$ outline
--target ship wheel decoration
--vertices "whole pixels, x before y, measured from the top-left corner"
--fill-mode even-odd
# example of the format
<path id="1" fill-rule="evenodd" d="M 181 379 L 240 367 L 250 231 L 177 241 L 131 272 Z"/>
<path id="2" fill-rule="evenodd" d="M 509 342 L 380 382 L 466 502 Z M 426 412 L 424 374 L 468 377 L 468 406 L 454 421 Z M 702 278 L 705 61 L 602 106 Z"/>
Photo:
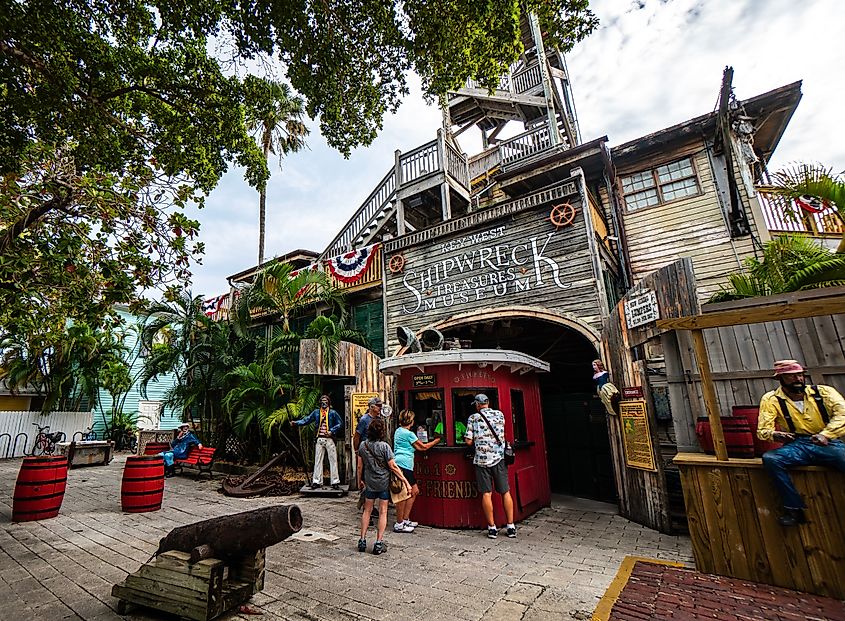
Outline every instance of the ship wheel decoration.
<path id="1" fill-rule="evenodd" d="M 391 273 L 396 274 L 400 273 L 403 271 L 406 262 L 404 256 L 401 254 L 396 254 L 390 258 L 388 264 L 388 268 Z"/>
<path id="2" fill-rule="evenodd" d="M 551 210 L 549 219 L 556 228 L 559 228 L 571 225 L 575 219 L 576 211 L 575 207 L 568 203 L 563 203 L 554 206 Z"/>

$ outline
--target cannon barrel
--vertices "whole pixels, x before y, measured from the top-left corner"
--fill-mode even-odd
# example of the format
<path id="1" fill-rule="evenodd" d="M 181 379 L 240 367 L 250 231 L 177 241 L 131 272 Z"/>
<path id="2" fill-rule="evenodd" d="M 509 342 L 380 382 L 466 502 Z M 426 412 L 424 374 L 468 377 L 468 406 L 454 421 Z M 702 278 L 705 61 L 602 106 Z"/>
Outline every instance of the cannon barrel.
<path id="1" fill-rule="evenodd" d="M 191 553 L 191 563 L 210 557 L 226 560 L 234 559 L 280 542 L 301 529 L 302 525 L 302 515 L 298 505 L 278 505 L 215 518 L 175 528 L 168 535 L 161 539 L 157 554 L 172 550 Z"/>

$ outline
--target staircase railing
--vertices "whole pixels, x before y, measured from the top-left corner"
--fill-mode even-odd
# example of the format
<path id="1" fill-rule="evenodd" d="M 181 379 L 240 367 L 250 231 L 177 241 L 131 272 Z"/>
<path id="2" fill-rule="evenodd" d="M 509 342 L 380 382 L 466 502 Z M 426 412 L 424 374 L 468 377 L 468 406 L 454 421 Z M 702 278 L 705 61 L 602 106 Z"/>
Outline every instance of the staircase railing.
<path id="1" fill-rule="evenodd" d="M 501 152 L 499 146 L 496 145 L 477 155 L 470 157 L 468 161 L 469 177 L 471 181 L 482 175 L 495 168 L 501 164 Z"/>
<path id="2" fill-rule="evenodd" d="M 516 163 L 552 148 L 552 137 L 547 124 L 544 124 L 501 142 L 500 145 L 501 159 L 503 170 Z"/>
<path id="3" fill-rule="evenodd" d="M 470 187 L 470 179 L 468 171 L 467 158 L 449 143 L 445 143 L 446 173 L 468 191 Z"/>
<path id="4" fill-rule="evenodd" d="M 328 245 L 322 256 L 331 256 L 353 247 L 355 238 L 363 232 L 369 224 L 388 207 L 395 195 L 396 178 L 394 166 L 391 168 L 347 223 L 341 228 L 339 233 Z"/>

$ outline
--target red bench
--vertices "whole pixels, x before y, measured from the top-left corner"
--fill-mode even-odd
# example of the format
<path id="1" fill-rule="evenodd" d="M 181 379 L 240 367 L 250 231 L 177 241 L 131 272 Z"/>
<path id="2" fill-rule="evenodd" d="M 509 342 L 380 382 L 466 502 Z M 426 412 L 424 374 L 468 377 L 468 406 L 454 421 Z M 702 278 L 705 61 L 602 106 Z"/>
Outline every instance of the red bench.
<path id="1" fill-rule="evenodd" d="M 212 477 L 212 471 L 216 448 L 212 447 L 204 447 L 200 449 L 195 446 L 190 446 L 187 457 L 183 459 L 176 459 L 174 465 L 179 467 L 180 475 L 184 466 L 189 466 L 196 467 L 198 471 L 197 477 L 205 473 Z M 159 453 L 171 450 L 170 443 L 152 442 L 145 446 L 144 455 L 155 455 Z"/>

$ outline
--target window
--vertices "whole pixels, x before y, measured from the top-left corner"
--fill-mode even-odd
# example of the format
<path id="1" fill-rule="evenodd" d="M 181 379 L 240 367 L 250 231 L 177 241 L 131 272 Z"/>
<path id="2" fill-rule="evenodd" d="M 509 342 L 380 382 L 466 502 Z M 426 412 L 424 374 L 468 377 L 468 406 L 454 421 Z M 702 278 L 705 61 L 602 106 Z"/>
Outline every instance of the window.
<path id="1" fill-rule="evenodd" d="M 510 390 L 511 400 L 511 411 L 513 423 L 514 441 L 528 441 L 527 427 L 525 417 L 524 396 L 522 390 Z"/>
<path id="2" fill-rule="evenodd" d="M 629 212 L 638 210 L 642 208 L 664 203 L 687 196 L 698 194 L 699 189 L 696 175 L 691 156 L 683 159 L 668 163 L 650 170 L 627 176 L 622 178 L 622 185 L 625 202 Z"/>
<path id="3" fill-rule="evenodd" d="M 498 409 L 498 392 L 496 388 L 488 387 L 479 387 L 477 388 L 456 388 L 452 390 L 452 411 L 454 422 L 454 436 L 455 440 L 454 444 L 449 444 L 459 446 L 464 444 L 464 440 L 463 436 L 466 429 L 466 425 L 469 417 L 476 412 L 474 401 L 475 394 L 483 393 L 490 399 L 489 408 Z"/>
<path id="4" fill-rule="evenodd" d="M 415 414 L 415 421 L 411 428 L 418 435 L 419 439 L 426 441 L 431 440 L 434 436 L 434 430 L 439 422 L 443 420 L 443 389 L 432 389 L 434 390 L 413 391 L 409 393 L 410 403 L 410 408 Z M 421 433 L 425 430 L 425 434 Z"/>

